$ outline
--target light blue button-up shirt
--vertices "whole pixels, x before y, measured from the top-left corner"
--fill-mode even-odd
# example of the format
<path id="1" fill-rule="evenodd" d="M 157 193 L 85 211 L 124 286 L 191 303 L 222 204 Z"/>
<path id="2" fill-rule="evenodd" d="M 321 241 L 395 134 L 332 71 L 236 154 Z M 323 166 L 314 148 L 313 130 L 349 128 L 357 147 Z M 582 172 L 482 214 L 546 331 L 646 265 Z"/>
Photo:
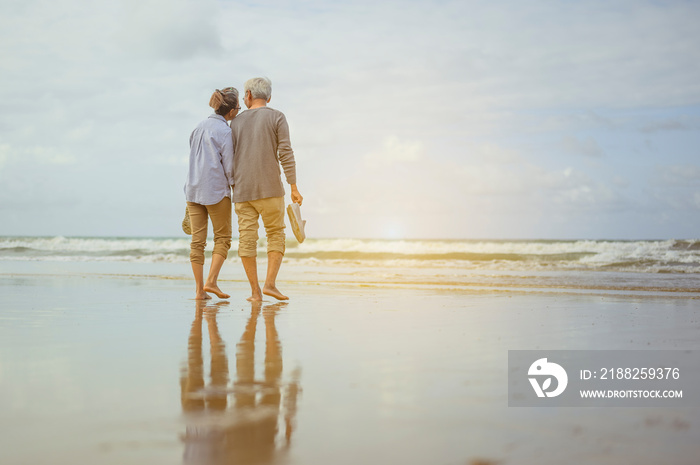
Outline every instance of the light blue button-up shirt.
<path id="1" fill-rule="evenodd" d="M 195 128 L 190 137 L 190 147 L 189 170 L 184 190 L 187 201 L 203 205 L 213 205 L 218 203 L 225 197 L 231 197 L 231 185 L 233 185 L 233 148 L 231 130 L 223 116 L 212 114 Z"/>

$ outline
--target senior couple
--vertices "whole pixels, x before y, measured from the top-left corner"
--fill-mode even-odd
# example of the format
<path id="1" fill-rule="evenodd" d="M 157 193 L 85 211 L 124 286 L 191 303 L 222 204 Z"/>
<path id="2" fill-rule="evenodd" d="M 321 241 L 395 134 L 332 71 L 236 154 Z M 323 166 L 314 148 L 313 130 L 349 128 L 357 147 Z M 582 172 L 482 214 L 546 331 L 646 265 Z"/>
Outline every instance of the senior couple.
<path id="1" fill-rule="evenodd" d="M 248 109 L 240 114 L 239 93 L 233 86 L 218 90 L 212 94 L 209 104 L 215 111 L 195 128 L 190 137 L 189 170 L 184 190 L 187 202 L 192 236 L 190 259 L 196 285 L 196 299 L 210 299 L 209 292 L 221 298 L 230 298 L 219 287 L 217 282 L 220 271 L 231 245 L 232 230 L 231 221 L 232 201 L 238 218 L 239 242 L 238 252 L 252 291 L 249 301 L 261 301 L 263 294 L 282 300 L 289 299 L 276 288 L 276 280 L 285 251 L 284 190 L 281 178 L 280 165 L 291 188 L 291 201 L 301 205 L 303 199 L 296 186 L 296 165 L 289 137 L 289 129 L 284 113 L 267 106 L 271 98 L 271 80 L 259 77 L 248 80 L 244 85 L 243 102 Z M 261 290 L 257 273 L 257 242 L 260 217 L 266 230 L 268 263 L 265 282 Z M 205 282 L 203 275 L 204 254 L 209 218 L 214 232 L 214 246 L 210 269 Z"/>

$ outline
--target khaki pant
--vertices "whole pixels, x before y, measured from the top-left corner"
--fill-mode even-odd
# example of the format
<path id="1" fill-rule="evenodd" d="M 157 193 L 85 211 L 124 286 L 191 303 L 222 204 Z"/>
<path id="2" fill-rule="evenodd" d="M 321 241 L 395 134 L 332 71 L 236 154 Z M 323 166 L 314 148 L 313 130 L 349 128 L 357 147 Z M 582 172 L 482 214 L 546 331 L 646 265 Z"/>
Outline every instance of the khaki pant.
<path id="1" fill-rule="evenodd" d="M 196 264 L 204 265 L 204 251 L 206 244 L 208 222 L 208 218 L 211 218 L 214 234 L 214 248 L 213 253 L 227 258 L 228 252 L 231 246 L 232 227 L 231 224 L 231 199 L 225 196 L 220 202 L 214 205 L 202 205 L 191 202 L 187 202 L 191 226 L 192 238 L 191 244 L 190 261 Z"/>
<path id="2" fill-rule="evenodd" d="M 284 216 L 285 210 L 284 197 L 273 197 L 246 202 L 235 202 L 235 211 L 238 217 L 239 233 L 239 242 L 238 255 L 242 257 L 257 257 L 257 251 L 258 229 L 259 227 L 258 218 L 261 217 L 266 231 L 267 241 L 267 253 L 275 251 L 284 254 L 285 250 Z"/>

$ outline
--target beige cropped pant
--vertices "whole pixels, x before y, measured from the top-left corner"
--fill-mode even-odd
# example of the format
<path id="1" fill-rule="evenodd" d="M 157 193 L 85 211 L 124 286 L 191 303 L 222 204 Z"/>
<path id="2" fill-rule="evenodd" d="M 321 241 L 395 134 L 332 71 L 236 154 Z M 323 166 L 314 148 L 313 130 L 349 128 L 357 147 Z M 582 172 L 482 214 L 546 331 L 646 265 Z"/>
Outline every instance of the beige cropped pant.
<path id="1" fill-rule="evenodd" d="M 258 220 L 261 216 L 266 232 L 268 253 L 275 251 L 284 254 L 285 250 L 284 216 L 285 210 L 284 197 L 272 197 L 252 201 L 235 203 L 235 211 L 238 217 L 239 235 L 239 242 L 238 255 L 242 257 L 256 257 L 259 224 Z"/>
<path id="2" fill-rule="evenodd" d="M 224 197 L 219 203 L 212 205 L 203 205 L 191 202 L 187 202 L 192 234 L 190 257 L 192 263 L 204 265 L 204 252 L 208 230 L 208 219 L 211 218 L 214 234 L 214 245 L 213 254 L 217 254 L 227 258 L 228 252 L 231 246 L 232 229 L 231 220 L 232 205 L 230 197 Z"/>

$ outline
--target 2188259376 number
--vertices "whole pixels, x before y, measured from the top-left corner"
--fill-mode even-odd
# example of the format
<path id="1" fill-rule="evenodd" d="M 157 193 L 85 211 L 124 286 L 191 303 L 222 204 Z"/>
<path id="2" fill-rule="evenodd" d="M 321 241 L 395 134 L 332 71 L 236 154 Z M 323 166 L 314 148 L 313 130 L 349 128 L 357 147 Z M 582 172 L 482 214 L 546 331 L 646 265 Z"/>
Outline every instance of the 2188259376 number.
<path id="1" fill-rule="evenodd" d="M 668 379 L 672 379 L 676 380 L 680 378 L 680 373 L 679 368 L 638 368 L 601 368 L 599 379 L 618 379 L 633 380 L 637 379 L 641 380 Z"/>

